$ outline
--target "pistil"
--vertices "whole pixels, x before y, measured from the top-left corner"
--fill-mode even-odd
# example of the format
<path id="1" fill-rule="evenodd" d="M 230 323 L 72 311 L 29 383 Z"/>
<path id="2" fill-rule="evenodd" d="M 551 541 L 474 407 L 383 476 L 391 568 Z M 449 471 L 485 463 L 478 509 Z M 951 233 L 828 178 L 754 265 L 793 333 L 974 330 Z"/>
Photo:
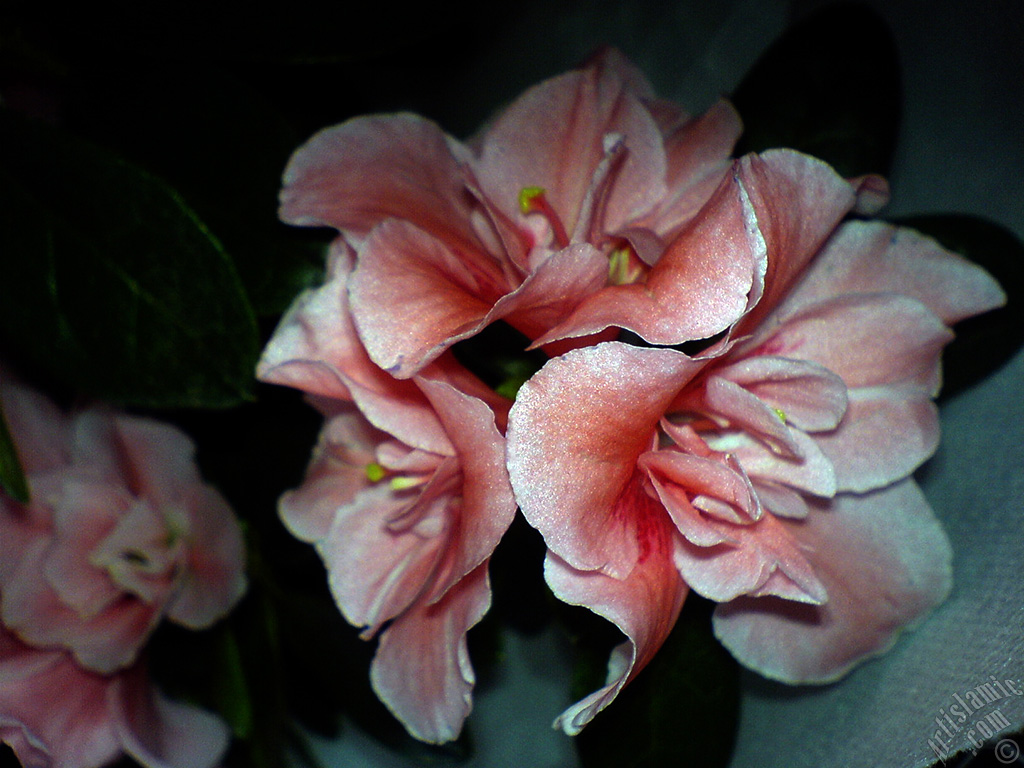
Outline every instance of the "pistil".
<path id="1" fill-rule="evenodd" d="M 555 246 L 558 250 L 568 246 L 570 241 L 563 223 L 555 210 L 547 199 L 545 189 L 540 187 L 524 187 L 519 193 L 519 204 L 520 212 L 524 215 L 539 214 L 547 220 L 551 228 Z"/>

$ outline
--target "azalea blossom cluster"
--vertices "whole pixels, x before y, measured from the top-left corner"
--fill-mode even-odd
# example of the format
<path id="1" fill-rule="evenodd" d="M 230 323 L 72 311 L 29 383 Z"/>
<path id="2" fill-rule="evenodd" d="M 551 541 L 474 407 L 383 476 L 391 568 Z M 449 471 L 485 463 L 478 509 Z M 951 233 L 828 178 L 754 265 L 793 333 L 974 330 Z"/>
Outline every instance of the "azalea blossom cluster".
<path id="1" fill-rule="evenodd" d="M 203 768 L 218 764 L 230 741 L 227 725 L 211 713 L 167 697 L 155 685 L 146 668 L 145 645 L 164 619 L 196 631 L 207 627 L 229 612 L 245 591 L 244 546 L 238 522 L 223 496 L 201 480 L 193 460 L 194 448 L 188 437 L 169 425 L 96 406 L 68 414 L 34 390 L 4 376 L 0 382 L 3 409 L 31 495 L 24 504 L 0 492 L 0 741 L 10 745 L 25 768 L 95 768 L 127 755 L 148 768 Z"/>
<path id="2" fill-rule="evenodd" d="M 936 447 L 940 353 L 957 321 L 1001 304 L 1003 293 L 985 272 L 914 231 L 863 218 L 884 204 L 888 188 L 877 176 L 845 180 L 824 162 L 786 148 L 732 158 L 742 123 L 724 100 L 697 118 L 655 96 L 642 73 L 610 49 L 577 69 L 528 89 L 468 142 L 457 141 L 428 120 L 407 113 L 359 117 L 317 134 L 295 153 L 285 173 L 281 215 L 287 223 L 336 228 L 325 284 L 298 297 L 266 348 L 257 373 L 264 380 L 304 390 L 325 421 L 305 480 L 279 502 L 289 531 L 315 545 L 326 565 L 332 594 L 347 620 L 380 640 L 370 673 L 377 694 L 415 737 L 435 743 L 455 739 L 471 706 L 473 678 L 465 635 L 489 608 L 488 560 L 518 509 L 548 545 L 545 577 L 556 597 L 607 617 L 626 637 L 611 657 L 606 685 L 563 713 L 555 724 L 575 735 L 645 666 L 668 636 L 690 589 L 716 602 L 714 633 L 743 664 L 770 677 L 794 683 L 829 681 L 891 646 L 900 630 L 923 618 L 950 590 L 950 545 L 910 474 Z M 498 321 L 510 325 L 550 358 L 509 400 L 495 393 L 459 362 L 451 348 Z"/>

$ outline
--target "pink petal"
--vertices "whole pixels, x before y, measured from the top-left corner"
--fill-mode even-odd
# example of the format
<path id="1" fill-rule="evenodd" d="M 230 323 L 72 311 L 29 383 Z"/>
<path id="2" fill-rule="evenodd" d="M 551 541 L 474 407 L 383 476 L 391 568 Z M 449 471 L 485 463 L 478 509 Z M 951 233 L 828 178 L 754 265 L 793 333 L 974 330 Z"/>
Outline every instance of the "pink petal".
<path id="1" fill-rule="evenodd" d="M 875 174 L 867 174 L 849 180 L 850 185 L 854 188 L 857 198 L 854 212 L 866 216 L 872 216 L 876 214 L 887 205 L 891 197 L 890 188 L 887 180 L 882 176 Z"/>
<path id="2" fill-rule="evenodd" d="M 597 571 L 581 571 L 575 569 L 549 551 L 545 563 L 545 578 L 556 596 L 568 604 L 583 606 L 614 623 L 628 639 L 612 651 L 605 686 L 573 705 L 556 719 L 555 726 L 574 736 L 599 712 L 612 702 L 620 690 L 642 670 L 661 646 L 675 624 L 688 589 L 673 565 L 668 548 L 669 532 L 664 531 L 665 546 L 655 549 L 624 578 L 619 579 Z"/>
<path id="3" fill-rule="evenodd" d="M 202 483 L 195 461 L 195 446 L 191 439 L 175 427 L 149 419 L 119 415 L 113 418 L 119 445 L 125 453 L 126 469 L 122 476 L 133 496 L 146 498 L 155 506 L 162 508 L 180 505 L 183 492 Z"/>
<path id="4" fill-rule="evenodd" d="M 739 385 L 773 409 L 783 411 L 786 422 L 806 431 L 820 431 L 832 429 L 839 423 L 846 409 L 847 389 L 842 379 L 830 370 L 816 363 L 779 357 L 753 356 L 727 365 L 714 367 L 715 375 Z"/>
<path id="5" fill-rule="evenodd" d="M 431 743 L 443 743 L 456 739 L 471 708 L 471 693 L 475 680 L 466 645 L 466 632 L 483 617 L 490 605 L 490 590 L 485 562 L 450 589 L 440 601 L 432 604 L 421 602 L 393 622 L 381 636 L 371 670 L 371 680 L 375 692 L 415 738 Z"/>
<path id="6" fill-rule="evenodd" d="M 526 278 L 518 288 L 498 301 L 488 316 L 487 323 L 502 317 L 529 338 L 536 338 L 566 318 L 581 300 L 604 287 L 608 279 L 608 258 L 591 245 L 582 242 L 554 253 Z"/>
<path id="7" fill-rule="evenodd" d="M 741 598 L 718 607 L 713 621 L 716 635 L 743 664 L 766 676 L 791 683 L 826 682 L 836 680 L 864 659 L 884 653 L 892 646 L 901 630 L 915 623 L 945 598 L 951 587 L 951 551 L 945 535 L 915 483 L 911 479 L 865 496 L 841 495 L 828 505 L 819 504 L 804 521 L 782 523 L 802 544 L 807 557 L 828 592 L 829 600 L 823 605 L 804 605 L 772 598 Z"/>
<path id="8" fill-rule="evenodd" d="M 120 593 L 119 597 L 134 596 L 146 603 L 161 608 L 173 589 L 181 547 L 175 528 L 159 510 L 144 502 L 135 502 L 122 513 L 116 524 L 98 546 L 89 553 L 89 563 L 111 581 Z M 183 528 L 186 521 L 174 521 Z"/>
<path id="9" fill-rule="evenodd" d="M 99 568 L 92 562 L 93 554 L 116 527 L 122 515 L 131 508 L 133 500 L 124 488 L 86 478 L 80 480 L 72 471 L 65 470 L 60 497 L 52 501 L 53 528 L 44 535 L 49 541 L 43 571 L 45 580 L 37 580 L 35 575 L 28 577 L 33 582 L 32 589 L 51 588 L 62 603 L 83 618 L 93 618 L 119 598 L 120 591 L 103 568 Z M 13 595 L 21 590 L 20 586 L 12 583 L 9 587 Z"/>
<path id="10" fill-rule="evenodd" d="M 385 434 L 375 429 L 355 408 L 344 410 L 327 420 L 321 432 L 304 480 L 298 488 L 282 495 L 279 501 L 279 510 L 282 521 L 294 536 L 309 543 L 315 543 L 327 537 L 338 510 L 352 503 L 358 493 L 371 485 L 365 469 L 376 459 L 375 448 L 388 438 Z"/>
<path id="11" fill-rule="evenodd" d="M 851 221 L 842 225 L 830 240 L 801 283 L 786 301 L 788 313 L 825 298 L 852 293 L 893 292 L 914 298 L 923 303 L 946 324 L 950 325 L 965 318 L 1005 304 L 1005 296 L 999 286 L 984 270 L 960 256 L 944 249 L 932 239 L 907 228 L 899 228 L 880 222 Z"/>
<path id="12" fill-rule="evenodd" d="M 707 547 L 727 541 L 727 535 L 721 526 L 717 526 L 705 518 L 704 513 L 692 504 L 688 494 L 676 484 L 663 482 L 657 473 L 650 473 L 649 479 L 662 505 L 678 531 L 687 540 L 700 547 Z"/>
<path id="13" fill-rule="evenodd" d="M 446 243 L 405 221 L 388 220 L 372 230 L 359 254 L 358 262 L 349 284 L 352 315 L 369 356 L 378 366 L 403 379 L 411 376 L 457 341 L 477 332 L 494 302 L 509 289 L 496 263 L 489 258 L 452 250 Z"/>
<path id="14" fill-rule="evenodd" d="M 933 391 L 937 383 L 938 362 L 941 349 L 952 337 L 950 331 L 921 303 L 911 298 L 890 294 L 848 294 L 808 306 L 785 320 L 756 350 L 756 354 L 793 358 L 817 363 L 840 376 L 848 388 L 912 383 Z"/>
<path id="15" fill-rule="evenodd" d="M 763 285 L 763 292 L 756 307 L 745 317 L 737 335 L 755 328 L 789 291 L 805 270 L 808 264 L 854 204 L 855 198 L 852 187 L 821 161 L 791 150 L 771 150 L 759 155 L 747 155 L 738 162 L 739 177 L 754 209 L 758 227 L 767 247 L 767 262 Z"/>
<path id="16" fill-rule="evenodd" d="M 760 508 L 745 475 L 721 460 L 696 456 L 673 450 L 658 450 L 642 454 L 638 461 L 640 469 L 651 474 L 652 480 L 656 477 L 660 485 L 672 485 L 686 490 L 691 499 L 695 496 L 707 496 L 726 505 L 731 511 L 724 519 L 749 521 L 760 516 Z M 692 505 L 700 507 L 697 501 L 693 500 Z"/>
<path id="17" fill-rule="evenodd" d="M 806 517 L 809 510 L 803 495 L 783 485 L 763 480 L 754 480 L 754 484 L 757 495 L 764 507 L 774 515 L 794 519 L 802 519 Z"/>
<path id="18" fill-rule="evenodd" d="M 107 678 L 81 670 L 68 654 L 34 649 L 22 644 L 0 627 L 0 737 L 11 746 L 26 766 L 64 766 L 81 767 L 105 765 L 119 754 L 119 746 L 109 718 L 105 697 L 109 682 Z"/>
<path id="19" fill-rule="evenodd" d="M 611 133 L 624 137 L 627 151 L 604 209 L 603 228 L 612 232 L 652 207 L 665 193 L 665 156 L 658 127 L 635 94 L 639 76 L 612 55 L 596 58 L 586 69 L 563 74 L 535 86 L 525 92 L 502 113 L 482 138 L 482 149 L 475 170 L 485 193 L 510 220 L 519 220 L 518 201 L 521 189 L 540 186 L 568 232 L 574 232 L 596 169 L 605 156 L 604 138 Z"/>
<path id="20" fill-rule="evenodd" d="M 665 138 L 665 149 L 667 157 L 667 179 L 668 193 L 658 204 L 649 226 L 662 235 L 671 237 L 700 210 L 717 188 L 731 165 L 730 156 L 742 130 L 740 116 L 728 101 L 719 100 L 703 115 L 680 125 Z"/>
<path id="21" fill-rule="evenodd" d="M 226 615 L 242 597 L 247 587 L 245 572 L 245 545 L 239 524 L 231 508 L 219 492 L 209 486 L 195 486 L 185 501 L 190 514 L 186 558 L 186 569 L 179 583 L 176 597 L 167 608 L 170 619 L 191 629 L 204 629 Z"/>
<path id="22" fill-rule="evenodd" d="M 352 267 L 352 252 L 340 239 L 333 244 L 327 283 L 320 288 L 301 295 L 280 323 L 257 366 L 257 376 L 265 381 L 297 388 L 320 398 L 321 405 L 328 403 L 332 412 L 338 408 L 337 400 L 353 400 L 374 425 L 399 437 L 406 443 L 429 451 L 450 453 L 451 448 L 432 411 L 419 389 L 410 382 L 397 380 L 383 371 L 371 361 L 358 338 L 348 307 L 348 284 Z M 466 373 L 451 374 L 466 379 Z"/>
<path id="23" fill-rule="evenodd" d="M 723 418 L 730 428 L 741 430 L 764 442 L 776 453 L 792 458 L 800 457 L 799 448 L 793 431 L 780 419 L 779 415 L 758 397 L 732 381 L 716 375 L 709 375 L 705 381 L 702 395 L 705 412 Z"/>
<path id="24" fill-rule="evenodd" d="M 335 520 L 328 537 L 320 542 L 317 548 L 327 567 L 332 595 L 347 620 L 355 626 L 367 628 L 364 634 L 370 637 L 385 622 L 406 611 L 431 584 L 431 577 L 443 555 L 446 542 L 445 527 L 454 512 L 451 508 L 452 496 L 436 490 L 436 484 L 446 485 L 457 470 L 456 460 L 450 459 L 442 477 L 434 476 L 435 490 L 426 487 L 421 516 L 422 527 L 392 532 L 387 523 L 399 516 L 417 498 L 416 491 L 394 491 L 387 482 L 382 482 L 358 494 L 349 506 L 337 510 Z"/>
<path id="25" fill-rule="evenodd" d="M 17 564 L 0 593 L 3 623 L 27 642 L 37 646 L 70 649 L 83 667 L 106 675 L 130 664 L 161 617 L 162 605 L 150 605 L 130 595 L 94 614 L 80 614 L 63 602 L 55 589 L 68 589 L 71 596 L 80 599 L 93 596 L 73 584 L 65 584 L 63 580 L 77 574 L 87 574 L 90 580 L 104 579 L 107 575 L 95 568 L 88 574 L 89 568 L 68 569 L 68 563 L 74 558 L 63 558 L 50 575 L 57 580 L 52 588 L 47 579 L 51 542 L 48 537 L 32 540 L 28 548 L 19 553 Z M 110 496 L 104 493 L 107 489 L 78 484 L 72 491 L 87 494 L 84 508 L 77 503 L 69 505 L 75 510 L 88 509 L 93 502 L 100 509 L 107 509 L 102 502 Z M 82 550 L 79 555 L 89 555 Z"/>
<path id="26" fill-rule="evenodd" d="M 389 218 L 403 219 L 450 243 L 473 248 L 480 247 L 470 222 L 470 207 L 465 194 L 467 178 L 453 152 L 453 142 L 434 123 L 412 114 L 362 116 L 319 132 L 295 152 L 284 174 L 280 216 L 287 223 L 317 226 L 331 226 L 361 238 L 382 221 Z"/>
<path id="27" fill-rule="evenodd" d="M 228 747 L 230 733 L 225 723 L 214 715 L 189 705 L 170 700 L 157 689 L 139 667 L 116 677 L 107 691 L 107 703 L 113 724 L 124 751 L 145 768 L 211 768 L 218 764 Z"/>
<path id="28" fill-rule="evenodd" d="M 815 435 L 815 440 L 835 469 L 837 490 L 863 492 L 883 487 L 908 476 L 934 452 L 939 442 L 938 412 L 928 392 L 915 387 L 878 387 L 852 390 L 847 414 L 837 431 Z"/>
<path id="29" fill-rule="evenodd" d="M 26 476 L 50 471 L 65 465 L 70 458 L 68 449 L 69 421 L 56 405 L 41 394 L 22 385 L 4 371 L 0 370 L 0 394 L 4 416 L 15 443 L 20 464 Z"/>
<path id="30" fill-rule="evenodd" d="M 461 486 L 456 536 L 448 545 L 446 573 L 435 576 L 432 595 L 439 596 L 488 558 L 511 523 L 517 506 L 508 477 L 505 459 L 505 441 L 495 427 L 493 412 L 483 403 L 443 382 L 418 379 L 418 383 L 434 407 L 454 448 L 460 464 Z"/>
<path id="31" fill-rule="evenodd" d="M 646 283 L 610 286 L 587 298 L 568 319 L 534 342 L 535 347 L 562 338 L 585 336 L 613 326 L 634 331 L 652 344 L 669 345 L 710 336 L 721 331 L 737 320 L 746 309 L 752 285 L 764 259 L 764 251 L 754 214 L 738 181 L 730 176 L 724 181 L 704 208 L 667 248 L 647 277 Z"/>
<path id="32" fill-rule="evenodd" d="M 690 542 L 681 542 L 675 552 L 675 562 L 681 576 L 693 590 L 710 599 L 720 602 L 731 600 L 740 595 L 774 595 L 803 603 L 819 604 L 827 600 L 827 593 L 797 539 L 769 513 L 756 522 L 738 526 L 712 519 L 707 522 L 720 530 L 726 542 L 710 547 L 702 547 Z"/>
<path id="33" fill-rule="evenodd" d="M 621 578 L 629 573 L 639 555 L 636 539 L 623 532 L 635 523 L 627 517 L 616 517 L 616 506 L 633 478 L 637 458 L 648 449 L 663 411 L 675 394 L 701 366 L 675 350 L 640 349 L 613 341 L 573 351 L 550 361 L 521 388 L 511 412 L 508 435 L 508 464 L 513 488 L 526 519 L 543 534 L 549 548 L 574 567 L 584 570 L 601 570 Z"/>
<path id="34" fill-rule="evenodd" d="M 826 497 L 832 496 L 837 490 L 836 472 L 831 462 L 817 442 L 818 434 L 812 436 L 793 428 L 789 433 L 797 447 L 796 458 L 780 455 L 752 436 L 741 433 L 731 433 L 722 438 L 728 445 L 728 449 L 752 480 L 772 482 L 789 486 L 814 495 Z"/>
<path id="35" fill-rule="evenodd" d="M 322 287 L 304 292 L 297 297 L 280 321 L 257 365 L 256 376 L 263 381 L 296 388 L 315 395 L 338 399 L 349 399 L 350 395 L 340 376 L 340 372 L 362 381 L 375 378 L 375 367 L 369 359 L 358 338 L 348 310 L 347 285 L 353 262 L 353 254 L 344 239 L 338 238 L 331 244 L 326 279 Z"/>

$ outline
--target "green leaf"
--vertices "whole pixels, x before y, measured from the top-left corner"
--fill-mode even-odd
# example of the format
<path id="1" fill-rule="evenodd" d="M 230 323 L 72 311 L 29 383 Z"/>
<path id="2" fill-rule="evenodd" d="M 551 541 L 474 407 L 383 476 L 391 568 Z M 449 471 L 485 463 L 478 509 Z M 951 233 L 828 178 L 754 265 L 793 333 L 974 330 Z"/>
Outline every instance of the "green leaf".
<path id="1" fill-rule="evenodd" d="M 576 739 L 580 759 L 585 768 L 663 768 L 667 766 L 690 765 L 712 768 L 727 765 L 732 752 L 739 715 L 739 666 L 712 636 L 710 618 L 714 604 L 691 594 L 673 631 L 653 660 Z"/>
<path id="2" fill-rule="evenodd" d="M 902 218 L 894 223 L 913 228 L 936 239 L 942 246 L 960 254 L 987 270 L 1001 285 L 1007 297 L 1007 303 L 1002 307 L 958 323 L 954 329 L 956 336 L 943 352 L 943 382 L 942 397 L 947 397 L 981 380 L 1002 366 L 1024 343 L 1024 244 L 1007 228 L 981 217 L 963 214 L 934 214 Z"/>
<path id="3" fill-rule="evenodd" d="M 737 152 L 761 151 L 774 147 L 790 147 L 825 160 L 846 178 L 869 173 L 889 173 L 900 116 L 901 78 L 897 53 L 892 35 L 880 17 L 862 3 L 838 3 L 829 5 L 793 26 L 758 59 L 732 97 L 746 127 Z"/>
<path id="4" fill-rule="evenodd" d="M 254 316 L 231 259 L 193 211 L 163 181 L 84 141 L 0 109 L 0 337 L 21 358 L 70 389 L 127 405 L 159 407 L 224 407 L 251 398 L 252 372 L 259 349 Z"/>
<path id="5" fill-rule="evenodd" d="M 9 496 L 17 502 L 28 503 L 30 495 L 28 485 L 20 463 L 14 443 L 7 425 L 3 410 L 2 403 L 0 403 L 0 487 Z"/>
<path id="6" fill-rule="evenodd" d="M 65 118 L 74 129 L 97 143 L 113 149 L 168 181 L 214 232 L 232 257 L 256 313 L 267 317 L 281 314 L 301 290 L 317 282 L 322 274 L 324 245 L 333 237 L 322 232 L 292 228 L 277 220 L 276 209 L 282 174 L 289 157 L 303 137 L 297 137 L 278 110 L 257 91 L 213 64 L 205 62 L 162 64 L 144 60 L 129 68 L 120 63 L 81 65 Z"/>
<path id="7" fill-rule="evenodd" d="M 253 722 L 252 705 L 245 677 L 237 636 L 226 624 L 220 631 L 217 640 L 217 650 L 214 682 L 217 710 L 226 720 L 236 738 L 248 738 L 252 732 Z"/>

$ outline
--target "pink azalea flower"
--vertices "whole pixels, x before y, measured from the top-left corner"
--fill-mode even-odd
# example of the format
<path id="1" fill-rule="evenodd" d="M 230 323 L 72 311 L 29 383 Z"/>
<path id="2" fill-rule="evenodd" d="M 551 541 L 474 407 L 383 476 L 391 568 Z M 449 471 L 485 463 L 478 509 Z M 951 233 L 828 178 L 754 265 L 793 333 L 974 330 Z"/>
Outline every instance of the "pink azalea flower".
<path id="1" fill-rule="evenodd" d="M 93 408 L 68 416 L 35 392 L 5 382 L 2 392 L 5 410 L 32 493 L 26 506 L 0 496 L 0 621 L 23 641 L 33 647 L 68 649 L 83 668 L 106 675 L 132 665 L 156 625 L 165 618 L 193 630 L 207 627 L 227 613 L 245 591 L 244 547 L 238 523 L 222 495 L 201 480 L 193 460 L 194 449 L 188 438 L 170 425 Z"/>
<path id="2" fill-rule="evenodd" d="M 0 625 L 0 741 L 9 745 L 25 768 L 96 768 L 126 754 L 147 768 L 209 768 L 217 763 L 228 745 L 229 731 L 221 719 L 195 708 L 169 700 L 154 687 L 139 663 L 114 675 L 101 675 L 82 668 L 68 652 L 29 647 Z"/>
<path id="3" fill-rule="evenodd" d="M 205 628 L 229 611 L 245 590 L 243 542 L 238 524 L 224 499 L 197 475 L 191 441 L 171 426 L 95 408 L 67 415 L 37 392 L 5 379 L 0 382 L 4 410 L 32 496 L 26 505 L 0 495 L 0 740 L 9 744 L 26 767 L 93 768 L 127 754 L 149 768 L 212 766 L 220 760 L 230 738 L 225 724 L 215 716 L 165 698 L 151 683 L 139 656 L 153 629 L 165 618 L 192 629 Z"/>
<path id="4" fill-rule="evenodd" d="M 953 322 L 999 305 L 1005 298 L 988 274 L 912 231 L 877 223 L 843 223 L 812 262 L 806 248 L 787 249 L 802 238 L 801 221 L 772 213 L 786 210 L 788 190 L 777 188 L 772 197 L 752 200 L 772 254 L 761 295 L 713 355 L 696 360 L 672 349 L 638 348 L 615 342 L 574 350 L 549 362 L 521 389 L 510 416 L 508 451 L 511 479 L 523 514 L 543 534 L 549 549 L 545 574 L 556 595 L 612 620 L 629 639 L 613 652 L 606 686 L 567 710 L 556 723 L 575 734 L 646 664 L 670 632 L 689 588 L 720 603 L 713 618 L 716 635 L 742 663 L 772 678 L 793 683 L 834 681 L 856 664 L 891 647 L 897 636 L 945 598 L 951 585 L 950 544 L 910 475 L 935 449 L 939 427 L 932 399 L 940 385 L 939 358 Z"/>
<path id="5" fill-rule="evenodd" d="M 541 83 L 520 96 L 467 145 L 444 134 L 434 123 L 410 114 L 362 116 L 319 133 L 295 153 L 285 173 L 281 215 L 288 223 L 337 227 L 355 252 L 355 266 L 348 288 L 355 329 L 372 362 L 401 379 L 413 376 L 452 345 L 502 319 L 551 352 L 614 336 L 618 327 L 632 330 L 654 344 L 673 344 L 710 337 L 728 328 L 757 298 L 774 242 L 761 228 L 758 206 L 786 191 L 787 210 L 775 213 L 802 222 L 786 248 L 809 257 L 856 202 L 852 187 L 837 183 L 818 165 L 778 153 L 737 165 L 728 157 L 741 129 L 737 113 L 724 101 L 692 120 L 676 106 L 656 99 L 642 75 L 615 51 L 605 51 L 582 68 Z M 876 185 L 862 179 L 863 198 L 885 196 Z"/>
<path id="6" fill-rule="evenodd" d="M 469 374 L 447 353 L 409 380 L 396 380 L 372 363 L 356 336 L 349 313 L 347 288 L 352 268 L 352 250 L 340 239 L 333 246 L 326 285 L 299 297 L 269 343 L 258 368 L 260 379 L 304 389 L 325 416 L 325 424 L 303 485 L 281 498 L 280 513 L 288 529 L 299 538 L 314 544 L 326 565 L 333 597 L 348 621 L 363 628 L 365 639 L 381 633 L 370 678 L 377 694 L 414 737 L 438 744 L 456 738 L 470 709 L 474 678 L 466 650 L 466 632 L 483 617 L 491 602 L 487 568 L 491 553 L 511 522 L 516 507 L 505 467 L 504 440 L 497 425 L 504 426 L 509 404 Z"/>

